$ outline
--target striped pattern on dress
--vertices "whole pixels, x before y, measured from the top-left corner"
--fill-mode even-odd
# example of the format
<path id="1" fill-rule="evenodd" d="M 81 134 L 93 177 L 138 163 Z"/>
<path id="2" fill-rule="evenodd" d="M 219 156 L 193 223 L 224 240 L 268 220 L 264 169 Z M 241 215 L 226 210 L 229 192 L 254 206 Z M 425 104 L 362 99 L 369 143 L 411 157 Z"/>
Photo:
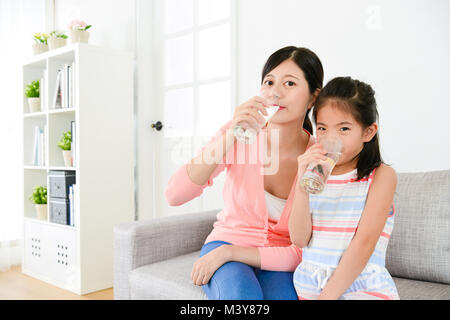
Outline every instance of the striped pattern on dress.
<path id="1" fill-rule="evenodd" d="M 322 194 L 310 195 L 310 209 L 313 223 L 311 239 L 307 247 L 302 250 L 302 262 L 297 268 L 294 274 L 294 283 L 299 299 L 313 299 L 317 298 L 336 268 L 343 254 L 348 247 L 356 232 L 366 203 L 368 191 L 373 180 L 375 169 L 369 176 L 357 181 L 357 169 L 348 173 L 337 176 L 330 176 Z M 398 294 L 392 278 L 385 267 L 385 259 L 388 242 L 394 226 L 394 205 L 388 214 L 387 221 L 366 267 L 340 299 L 398 299 Z"/>

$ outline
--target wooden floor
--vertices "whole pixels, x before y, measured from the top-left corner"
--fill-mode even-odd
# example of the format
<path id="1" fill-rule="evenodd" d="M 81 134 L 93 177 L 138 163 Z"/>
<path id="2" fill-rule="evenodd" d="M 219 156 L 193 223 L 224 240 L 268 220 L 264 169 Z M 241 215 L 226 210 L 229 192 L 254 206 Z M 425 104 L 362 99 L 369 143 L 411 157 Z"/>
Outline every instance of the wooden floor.
<path id="1" fill-rule="evenodd" d="M 11 270 L 4 272 L 0 272 L 0 300 L 113 300 L 113 288 L 111 288 L 81 296 L 26 275 L 21 272 L 21 265 L 11 267 Z"/>

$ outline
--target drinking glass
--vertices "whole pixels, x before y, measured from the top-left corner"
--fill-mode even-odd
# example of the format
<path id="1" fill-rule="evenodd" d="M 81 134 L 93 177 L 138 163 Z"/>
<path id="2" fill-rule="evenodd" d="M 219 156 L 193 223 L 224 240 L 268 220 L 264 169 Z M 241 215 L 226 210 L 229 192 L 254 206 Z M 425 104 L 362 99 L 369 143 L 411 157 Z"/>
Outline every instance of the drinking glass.
<path id="1" fill-rule="evenodd" d="M 265 97 L 263 96 L 266 100 L 268 107 L 265 108 L 268 114 L 267 116 L 260 112 L 263 117 L 264 117 L 265 121 L 260 127 L 254 128 L 244 121 L 242 121 L 236 124 L 233 129 L 233 132 L 236 138 L 241 142 L 247 144 L 252 144 L 255 140 L 261 128 L 262 128 L 266 125 L 279 109 L 279 96 Z"/>
<path id="2" fill-rule="evenodd" d="M 318 194 L 322 192 L 325 186 L 329 176 L 334 168 L 336 164 L 339 160 L 342 150 L 342 141 L 337 137 L 329 136 L 325 136 L 322 138 L 320 138 L 318 142 L 322 144 L 324 148 L 327 152 L 325 155 L 327 159 L 325 163 L 321 164 L 315 162 L 311 162 L 308 166 L 302 178 L 301 179 L 300 184 L 308 193 L 313 194 Z"/>

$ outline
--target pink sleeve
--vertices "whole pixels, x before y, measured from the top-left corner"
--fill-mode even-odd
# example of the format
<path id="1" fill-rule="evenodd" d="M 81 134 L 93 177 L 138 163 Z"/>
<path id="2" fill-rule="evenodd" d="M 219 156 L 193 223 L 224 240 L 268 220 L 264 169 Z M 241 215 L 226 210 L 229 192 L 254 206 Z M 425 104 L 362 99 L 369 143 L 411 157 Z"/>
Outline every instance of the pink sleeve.
<path id="1" fill-rule="evenodd" d="M 224 156 L 223 161 L 219 164 L 217 166 L 206 183 L 202 185 L 195 184 L 189 177 L 187 170 L 187 164 L 185 164 L 178 169 L 170 178 L 165 190 L 165 196 L 167 201 L 170 206 L 179 206 L 201 195 L 206 187 L 213 185 L 213 179 L 225 169 L 226 165 L 226 156 Z M 205 146 L 201 149 L 197 155 L 201 153 L 208 146 L 213 143 L 223 135 L 231 124 L 231 119 L 215 134 Z"/>
<path id="2" fill-rule="evenodd" d="M 261 262 L 261 270 L 278 271 L 284 271 L 293 272 L 297 267 L 300 263 L 302 259 L 302 250 L 293 244 L 291 246 L 283 247 L 259 247 L 260 258 Z"/>

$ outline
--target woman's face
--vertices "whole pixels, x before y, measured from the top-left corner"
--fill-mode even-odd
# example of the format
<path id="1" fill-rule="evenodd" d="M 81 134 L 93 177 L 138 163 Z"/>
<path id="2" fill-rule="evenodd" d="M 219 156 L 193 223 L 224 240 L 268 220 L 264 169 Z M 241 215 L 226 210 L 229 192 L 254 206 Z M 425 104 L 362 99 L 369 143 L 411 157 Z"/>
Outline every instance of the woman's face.
<path id="1" fill-rule="evenodd" d="M 311 108 L 314 102 L 314 97 L 310 94 L 308 84 L 301 69 L 292 60 L 288 59 L 283 62 L 267 74 L 264 79 L 261 88 L 260 94 L 263 98 L 270 99 L 275 96 L 279 96 L 279 102 L 280 108 L 276 114 L 272 117 L 271 122 L 276 123 L 283 123 L 293 121 L 299 121 L 299 119 L 304 119 L 307 110 Z"/>

